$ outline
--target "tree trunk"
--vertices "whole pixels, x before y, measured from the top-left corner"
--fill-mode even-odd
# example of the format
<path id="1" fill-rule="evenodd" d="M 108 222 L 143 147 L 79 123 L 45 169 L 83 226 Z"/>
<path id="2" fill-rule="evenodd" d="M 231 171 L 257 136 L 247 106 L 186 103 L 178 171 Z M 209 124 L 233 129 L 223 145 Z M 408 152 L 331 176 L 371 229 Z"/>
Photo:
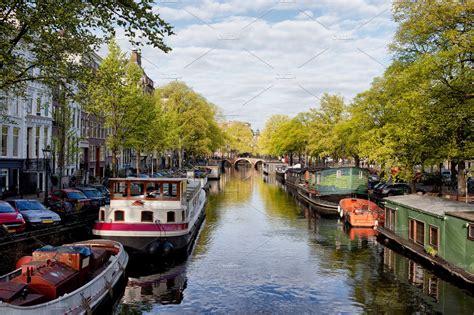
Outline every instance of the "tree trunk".
<path id="1" fill-rule="evenodd" d="M 136 173 L 138 178 L 140 174 L 140 167 L 139 169 L 140 163 L 140 150 L 137 150 L 136 155 Z"/>
<path id="2" fill-rule="evenodd" d="M 112 177 L 115 178 L 117 177 L 117 151 L 118 150 L 114 149 L 112 151 Z"/>
<path id="3" fill-rule="evenodd" d="M 178 156 L 178 166 L 180 170 L 182 168 L 183 154 L 183 150 L 181 149 L 179 149 Z"/>
<path id="4" fill-rule="evenodd" d="M 356 153 L 354 156 L 355 165 L 356 167 L 360 167 L 360 158 Z"/>
<path id="5" fill-rule="evenodd" d="M 462 162 L 460 162 L 458 163 L 452 160 L 450 164 L 451 176 L 450 181 L 453 188 L 454 186 L 454 184 L 457 180 L 456 165 L 460 163 Z"/>
<path id="6" fill-rule="evenodd" d="M 457 183 L 457 187 L 458 195 L 460 195 L 465 196 L 467 187 L 466 187 L 465 168 L 465 162 L 462 160 L 458 162 L 458 166 Z"/>
<path id="7" fill-rule="evenodd" d="M 290 166 L 293 166 L 293 152 L 290 152 Z"/>

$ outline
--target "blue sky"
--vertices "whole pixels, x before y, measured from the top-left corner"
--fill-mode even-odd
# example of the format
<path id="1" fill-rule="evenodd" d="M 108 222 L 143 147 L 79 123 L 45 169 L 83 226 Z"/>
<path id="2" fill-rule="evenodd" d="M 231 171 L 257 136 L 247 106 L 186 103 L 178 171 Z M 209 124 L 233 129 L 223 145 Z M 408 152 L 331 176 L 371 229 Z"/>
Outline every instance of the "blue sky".
<path id="1" fill-rule="evenodd" d="M 221 108 L 227 120 L 240 120 L 250 122 L 254 129 L 262 129 L 266 120 L 273 114 L 287 114 L 292 116 L 299 112 L 319 107 L 319 97 L 325 92 L 344 95 L 347 104 L 358 93 L 368 88 L 374 77 L 381 75 L 391 59 L 387 47 L 393 36 L 396 26 L 392 19 L 390 1 L 355 0 L 351 1 L 264 0 L 198 1 L 164 0 L 156 2 L 155 10 L 168 22 L 174 26 L 175 35 L 165 40 L 174 50 L 167 54 L 150 47 L 142 47 L 143 65 L 148 75 L 160 86 L 172 80 L 184 81 L 196 91 Z M 128 51 L 132 48 L 125 38 L 118 36 L 122 48 Z"/>

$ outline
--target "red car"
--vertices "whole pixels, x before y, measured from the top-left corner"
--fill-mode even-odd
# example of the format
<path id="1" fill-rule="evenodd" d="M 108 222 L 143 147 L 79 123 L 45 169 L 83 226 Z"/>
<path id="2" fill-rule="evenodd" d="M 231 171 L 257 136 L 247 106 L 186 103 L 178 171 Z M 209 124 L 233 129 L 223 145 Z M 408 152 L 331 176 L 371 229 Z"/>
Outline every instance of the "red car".
<path id="1" fill-rule="evenodd" d="M 11 205 L 4 201 L 0 201 L 0 227 L 3 227 L 4 233 L 13 233 L 22 232 L 26 229 L 26 224 L 24 219 L 22 215 L 14 209 Z"/>
<path id="2" fill-rule="evenodd" d="M 78 213 L 82 211 L 89 210 L 91 206 L 91 200 L 86 197 L 81 191 L 74 189 L 63 189 L 59 190 L 56 190 L 50 193 L 49 203 L 53 211 L 58 212 L 62 214 L 69 214 Z"/>

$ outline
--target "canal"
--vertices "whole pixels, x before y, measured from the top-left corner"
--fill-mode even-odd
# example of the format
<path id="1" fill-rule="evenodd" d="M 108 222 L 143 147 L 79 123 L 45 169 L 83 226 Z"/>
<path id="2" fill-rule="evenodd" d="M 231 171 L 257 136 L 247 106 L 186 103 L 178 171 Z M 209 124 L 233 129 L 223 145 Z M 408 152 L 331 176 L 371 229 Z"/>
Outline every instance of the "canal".
<path id="1" fill-rule="evenodd" d="M 169 312 L 264 313 L 344 313 L 387 312 L 408 313 L 419 312 L 457 314 L 471 314 L 474 309 L 474 297 L 469 293 L 434 276 L 417 264 L 378 244 L 370 231 L 346 231 L 337 219 L 322 219 L 316 211 L 298 203 L 289 192 L 272 178 L 266 178 L 250 168 L 239 171 L 227 171 L 220 181 L 212 183 L 206 218 L 192 253 L 186 261 L 156 270 L 153 262 L 139 270 L 130 270 L 128 284 L 116 310 L 116 314 Z"/>

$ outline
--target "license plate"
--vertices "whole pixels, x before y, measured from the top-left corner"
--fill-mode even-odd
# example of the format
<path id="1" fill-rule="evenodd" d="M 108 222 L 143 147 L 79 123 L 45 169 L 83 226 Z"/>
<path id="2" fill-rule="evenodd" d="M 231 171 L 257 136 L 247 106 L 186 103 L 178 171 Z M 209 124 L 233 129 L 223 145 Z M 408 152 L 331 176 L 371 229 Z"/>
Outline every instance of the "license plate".
<path id="1" fill-rule="evenodd" d="M 8 229 L 8 233 L 15 233 L 16 231 L 16 229 Z"/>
<path id="2" fill-rule="evenodd" d="M 42 223 L 53 223 L 53 220 L 42 220 Z"/>

